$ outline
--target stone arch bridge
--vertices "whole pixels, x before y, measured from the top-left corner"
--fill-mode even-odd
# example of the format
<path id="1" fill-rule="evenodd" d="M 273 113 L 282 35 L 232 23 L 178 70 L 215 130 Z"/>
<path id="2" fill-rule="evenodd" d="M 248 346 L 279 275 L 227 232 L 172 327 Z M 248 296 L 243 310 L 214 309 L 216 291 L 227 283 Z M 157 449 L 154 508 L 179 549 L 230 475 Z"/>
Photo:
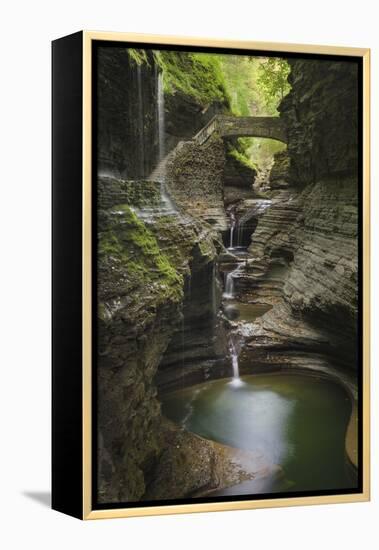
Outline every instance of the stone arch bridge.
<path id="1" fill-rule="evenodd" d="M 224 138 L 233 137 L 257 137 L 274 139 L 287 144 L 287 135 L 286 128 L 280 117 L 264 117 L 244 116 L 216 115 L 195 135 L 194 140 L 201 145 L 206 142 L 214 132 Z"/>

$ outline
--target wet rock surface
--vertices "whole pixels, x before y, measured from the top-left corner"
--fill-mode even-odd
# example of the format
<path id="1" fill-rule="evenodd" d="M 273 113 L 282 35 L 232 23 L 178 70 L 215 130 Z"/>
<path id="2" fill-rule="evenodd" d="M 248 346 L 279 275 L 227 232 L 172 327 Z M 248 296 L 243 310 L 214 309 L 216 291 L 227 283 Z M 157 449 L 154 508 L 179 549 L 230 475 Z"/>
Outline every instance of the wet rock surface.
<path id="1" fill-rule="evenodd" d="M 133 59 L 125 48 L 116 48 L 106 47 L 97 49 L 98 85 L 97 90 L 97 150 L 99 174 L 127 179 L 142 178 L 151 172 L 156 162 L 159 150 L 158 131 L 158 112 L 157 105 L 159 69 L 154 58 L 152 51 L 146 50 L 146 61 L 138 62 Z"/>
<path id="2" fill-rule="evenodd" d="M 123 58 L 117 53 L 100 58 L 99 151 L 98 216 L 99 243 L 98 256 L 98 471 L 99 503 L 164 499 L 202 496 L 243 482 L 253 476 L 280 475 L 280 468 L 267 472 L 256 462 L 236 459 L 237 454 L 171 424 L 162 416 L 160 401 L 163 393 L 210 379 L 232 376 L 233 349 L 228 338 L 236 336 L 240 374 L 288 369 L 309 370 L 325 374 L 342 373 L 351 394 L 356 397 L 358 278 L 357 108 L 354 67 L 344 63 L 290 60 L 292 90 L 279 107 L 280 116 L 288 131 L 288 151 L 277 154 L 266 183 L 267 195 L 257 197 L 253 187 L 255 173 L 229 160 L 224 141 L 215 134 L 201 146 L 192 137 L 208 116 L 226 106 L 214 105 L 206 115 L 193 100 L 176 93 L 166 100 L 165 158 L 159 157 L 157 98 L 157 69 L 152 58 L 150 65 L 131 66 L 126 75 L 118 74 Z M 135 104 L 141 91 L 138 84 L 141 73 L 148 84 L 144 92 L 143 135 L 150 147 L 143 159 L 135 141 L 126 156 L 120 149 L 138 129 L 125 126 L 125 119 L 138 120 L 120 105 Z M 356 455 L 356 430 L 349 428 L 349 449 Z M 107 86 L 127 89 L 116 94 L 114 105 L 108 104 L 112 95 Z M 232 295 L 226 296 L 227 277 L 232 273 Z M 115 113 L 121 113 L 120 119 L 114 124 Z"/>
<path id="3" fill-rule="evenodd" d="M 146 490 L 146 480 L 163 451 L 165 430 L 163 425 L 154 377 L 163 358 L 175 353 L 175 334 L 181 335 L 185 278 L 196 278 L 196 271 L 211 271 L 216 255 L 217 239 L 211 228 L 204 228 L 197 222 L 186 217 L 159 215 L 159 209 L 153 223 L 148 224 L 140 220 L 135 212 L 143 213 L 143 208 L 153 208 L 156 203 L 156 188 L 153 183 L 135 182 L 131 194 L 129 182 L 108 179 L 99 181 L 98 325 L 98 368 L 99 486 L 99 502 L 131 501 L 140 499 Z M 205 311 L 194 311 L 195 320 L 185 316 L 188 322 L 195 323 L 202 317 L 212 316 L 209 299 L 213 292 L 211 279 L 196 288 L 203 296 Z M 199 330 L 202 347 L 212 349 L 213 334 Z M 138 190 L 144 188 L 146 201 L 142 205 Z M 127 202 L 114 205 L 119 199 Z"/>

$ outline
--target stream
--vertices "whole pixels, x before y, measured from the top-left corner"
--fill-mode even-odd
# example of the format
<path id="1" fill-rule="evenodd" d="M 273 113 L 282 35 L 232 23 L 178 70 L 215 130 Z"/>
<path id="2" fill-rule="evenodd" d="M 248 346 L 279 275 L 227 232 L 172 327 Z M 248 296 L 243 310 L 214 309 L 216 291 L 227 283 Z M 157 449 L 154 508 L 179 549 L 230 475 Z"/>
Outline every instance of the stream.
<path id="1" fill-rule="evenodd" d="M 341 489 L 354 487 L 356 483 L 355 475 L 348 467 L 345 454 L 345 435 L 351 412 L 351 401 L 345 390 L 333 381 L 311 375 L 286 372 L 240 376 L 238 360 L 244 344 L 243 329 L 272 308 L 269 304 L 245 303 L 239 299 L 243 296 L 236 291 L 236 279 L 244 273 L 251 257 L 248 250 L 240 244 L 241 232 L 235 212 L 230 210 L 229 252 L 235 256 L 237 265 L 224 274 L 224 287 L 220 315 L 228 320 L 226 333 L 228 354 L 230 362 L 230 379 L 214 380 L 173 392 L 163 397 L 163 413 L 184 429 L 208 439 L 235 449 L 237 463 L 240 450 L 253 453 L 255 459 L 244 464 L 247 479 L 237 485 L 213 491 L 210 496 L 277 493 Z M 258 208 L 269 208 L 269 201 L 262 201 Z"/>

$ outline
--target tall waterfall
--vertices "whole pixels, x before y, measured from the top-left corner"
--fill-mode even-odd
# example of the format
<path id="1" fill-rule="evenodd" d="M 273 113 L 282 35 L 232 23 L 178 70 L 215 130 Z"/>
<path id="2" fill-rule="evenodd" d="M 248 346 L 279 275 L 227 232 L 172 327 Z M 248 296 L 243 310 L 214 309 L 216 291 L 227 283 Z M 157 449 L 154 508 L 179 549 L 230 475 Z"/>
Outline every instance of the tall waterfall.
<path id="1" fill-rule="evenodd" d="M 165 146 L 165 109 L 164 100 L 163 77 L 161 72 L 156 72 L 156 79 L 157 84 L 156 93 L 157 103 L 156 108 L 156 112 L 158 143 L 158 156 L 157 163 L 154 169 L 147 178 L 155 182 L 159 182 L 161 199 L 160 205 L 148 208 L 143 208 L 140 212 L 140 216 L 147 220 L 152 220 L 155 216 L 168 215 L 166 216 L 178 215 L 178 211 L 166 188 L 166 167 L 168 155 L 166 155 Z"/>
<path id="2" fill-rule="evenodd" d="M 164 96 L 163 79 L 163 75 L 160 71 L 158 74 L 157 106 L 158 108 L 158 131 L 159 153 L 159 160 L 162 160 L 165 156 L 165 111 Z"/>
<path id="3" fill-rule="evenodd" d="M 139 146 L 140 158 L 139 156 L 140 164 L 139 170 L 141 178 L 145 175 L 145 158 L 144 149 L 145 145 L 144 134 L 144 117 L 143 104 L 142 87 L 142 83 L 141 66 L 137 64 L 137 77 L 138 99 L 138 110 L 137 114 L 138 128 L 138 134 Z"/>

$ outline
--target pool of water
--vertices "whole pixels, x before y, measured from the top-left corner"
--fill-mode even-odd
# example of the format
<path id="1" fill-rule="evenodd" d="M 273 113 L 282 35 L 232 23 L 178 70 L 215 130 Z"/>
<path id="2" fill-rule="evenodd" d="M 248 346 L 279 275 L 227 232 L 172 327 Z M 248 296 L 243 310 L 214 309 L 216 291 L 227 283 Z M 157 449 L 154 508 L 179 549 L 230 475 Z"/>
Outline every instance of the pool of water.
<path id="1" fill-rule="evenodd" d="M 214 495 L 239 494 L 343 489 L 356 487 L 356 480 L 346 462 L 345 453 L 345 435 L 351 411 L 350 399 L 342 387 L 332 381 L 312 376 L 279 373 L 267 375 L 250 375 L 242 378 L 244 384 L 237 388 L 230 384 L 230 380 L 215 380 L 169 394 L 163 399 L 163 411 L 166 416 L 186 429 L 207 438 L 229 446 L 257 453 L 262 457 L 269 470 L 273 465 L 280 466 L 280 475 L 267 476 L 264 481 L 250 480 L 239 485 L 215 492 Z"/>
<path id="2" fill-rule="evenodd" d="M 259 317 L 260 317 L 273 308 L 271 305 L 259 303 L 243 303 L 236 300 L 229 300 L 227 304 L 226 314 L 228 318 L 236 319 L 248 322 L 253 322 Z"/>

